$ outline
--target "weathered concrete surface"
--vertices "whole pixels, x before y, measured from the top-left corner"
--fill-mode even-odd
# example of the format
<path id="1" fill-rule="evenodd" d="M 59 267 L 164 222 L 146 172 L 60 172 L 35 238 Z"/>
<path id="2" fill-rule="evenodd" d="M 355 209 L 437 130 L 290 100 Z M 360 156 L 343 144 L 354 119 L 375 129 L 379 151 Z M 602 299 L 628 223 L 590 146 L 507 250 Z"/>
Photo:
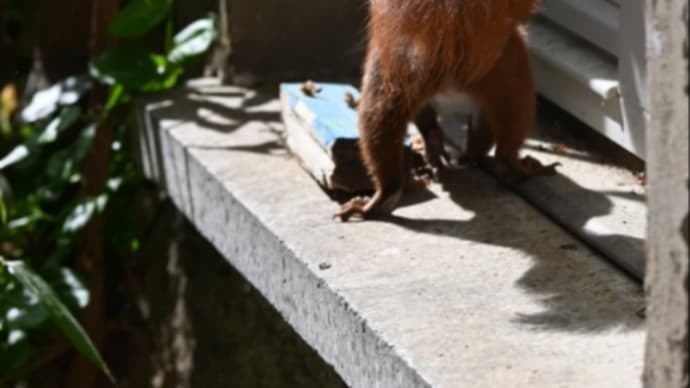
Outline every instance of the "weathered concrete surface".
<path id="1" fill-rule="evenodd" d="M 690 388 L 690 358 L 689 351 L 690 329 L 690 265 L 688 241 L 688 187 L 689 183 L 688 96 L 688 2 L 680 0 L 661 0 L 646 3 L 649 73 L 650 124 L 647 138 L 649 191 L 649 225 L 648 254 L 649 260 L 645 285 L 648 296 L 649 337 L 647 344 L 645 371 L 645 388 Z"/>
<path id="2" fill-rule="evenodd" d="M 532 204 L 546 213 L 565 228 L 578 236 L 640 280 L 644 278 L 645 260 L 646 217 L 647 213 L 645 188 L 633 174 L 627 170 L 596 161 L 590 155 L 569 149 L 553 151 L 561 146 L 552 143 L 531 141 L 527 153 L 545 163 L 560 163 L 558 176 L 536 178 L 515 188 L 518 192 Z"/>
<path id="3" fill-rule="evenodd" d="M 541 116 L 532 138 L 526 142 L 522 153 L 539 159 L 544 164 L 560 163 L 557 177 L 537 177 L 514 187 L 515 191 L 538 209 L 641 281 L 644 277 L 647 210 L 645 185 L 629 168 L 640 168 L 641 162 L 629 155 L 611 155 L 624 152 L 602 143 L 608 141 L 602 138 L 586 139 L 589 128 L 584 128 L 571 117 L 565 117 L 563 112 L 556 112 L 552 106 L 543 103 L 538 110 Z M 465 144 L 462 122 L 458 121 L 458 117 L 449 116 L 444 119 L 444 128 L 457 144 Z M 623 169 L 619 164 L 627 164 Z"/>
<path id="4" fill-rule="evenodd" d="M 142 345 L 138 348 L 128 347 L 120 352 L 133 366 L 126 382 L 122 381 L 120 386 L 160 388 L 274 388 L 297 387 L 342 388 L 346 386 L 336 373 L 291 328 L 280 315 L 194 228 L 170 202 L 156 202 L 145 220 L 149 220 L 149 234 L 137 256 L 123 260 L 129 275 L 127 285 L 136 297 L 136 303 L 141 316 L 136 322 L 145 322 L 146 331 L 137 336 Z M 153 197 L 153 193 L 142 193 L 128 199 L 141 201 Z M 209 297 L 209 291 L 222 297 Z"/>
<path id="5" fill-rule="evenodd" d="M 164 184 L 178 206 L 193 223 L 256 288 L 260 290 L 294 328 L 352 387 L 634 387 L 640 385 L 645 328 L 637 313 L 644 304 L 640 288 L 516 196 L 497 188 L 494 180 L 473 168 L 455 171 L 445 185 L 406 196 L 406 204 L 387 222 L 337 223 L 330 217 L 337 207 L 284 151 L 279 138 L 277 90 L 268 95 L 231 88 L 199 86 L 203 93 L 182 90 L 166 104 L 149 105 L 144 149 L 154 152 L 143 155 L 149 176 Z"/>

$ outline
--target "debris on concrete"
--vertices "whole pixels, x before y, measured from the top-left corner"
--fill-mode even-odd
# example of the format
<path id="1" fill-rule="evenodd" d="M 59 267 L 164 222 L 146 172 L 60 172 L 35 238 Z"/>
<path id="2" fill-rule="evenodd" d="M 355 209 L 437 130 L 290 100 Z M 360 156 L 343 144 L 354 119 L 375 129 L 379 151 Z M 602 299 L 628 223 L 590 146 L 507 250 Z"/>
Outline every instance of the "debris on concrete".
<path id="1" fill-rule="evenodd" d="M 314 96 L 322 91 L 322 88 L 315 83 L 315 82 L 311 80 L 306 80 L 301 86 L 301 91 L 306 95 L 310 97 L 314 97 Z"/>

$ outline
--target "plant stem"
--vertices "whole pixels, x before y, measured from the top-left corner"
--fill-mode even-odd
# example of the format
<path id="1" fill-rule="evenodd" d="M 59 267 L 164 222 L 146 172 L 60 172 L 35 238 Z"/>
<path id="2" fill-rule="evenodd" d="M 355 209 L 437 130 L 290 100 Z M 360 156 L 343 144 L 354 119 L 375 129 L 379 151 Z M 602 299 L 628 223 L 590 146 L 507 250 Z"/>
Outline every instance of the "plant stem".
<path id="1" fill-rule="evenodd" d="M 106 277 L 105 230 L 103 215 L 97 214 L 82 230 L 79 240 L 76 266 L 84 278 L 91 295 L 91 301 L 83 313 L 82 324 L 98 348 L 102 346 L 105 335 L 105 281 Z M 104 120 L 98 120 L 96 136 L 92 147 L 85 161 L 85 166 L 82 190 L 83 197 L 94 197 L 102 193 L 110 174 L 112 133 L 119 115 L 113 113 L 106 116 L 101 115 L 107 96 L 107 90 L 100 86 L 93 89 L 88 110 Z M 116 14 L 119 6 L 118 0 L 94 0 L 91 11 L 91 27 L 90 58 L 95 58 L 113 43 L 106 37 L 105 29 L 108 23 Z M 69 376 L 68 386 L 89 388 L 98 386 L 98 370 L 82 356 L 76 356 L 72 364 Z"/>

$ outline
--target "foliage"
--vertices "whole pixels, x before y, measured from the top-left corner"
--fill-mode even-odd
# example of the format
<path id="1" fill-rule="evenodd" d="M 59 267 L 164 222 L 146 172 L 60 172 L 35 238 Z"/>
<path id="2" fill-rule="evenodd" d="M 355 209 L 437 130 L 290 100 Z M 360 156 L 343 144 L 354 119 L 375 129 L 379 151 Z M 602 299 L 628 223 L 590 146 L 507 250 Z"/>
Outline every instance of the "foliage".
<path id="1" fill-rule="evenodd" d="M 17 120 L 7 120 L 12 113 L 8 106 L 17 103 L 7 96 L 0 104 L 4 137 L 0 142 L 0 150 L 6 153 L 0 164 L 0 377 L 24 364 L 57 340 L 56 333 L 61 332 L 73 346 L 107 373 L 107 367 L 92 342 L 73 316 L 89 302 L 89 292 L 70 267 L 77 247 L 79 233 L 96 214 L 106 214 L 116 195 L 125 187 L 137 184 L 140 178 L 129 154 L 126 138 L 126 120 L 106 127 L 105 122 L 128 115 L 114 115 L 115 111 L 128 111 L 133 96 L 169 89 L 176 85 L 187 61 L 207 51 L 215 38 L 215 20 L 213 16 L 193 23 L 175 36 L 166 36 L 166 52 L 158 53 L 148 48 L 141 39 L 170 18 L 170 0 L 132 0 L 109 25 L 107 33 L 121 40 L 118 45 L 100 55 L 89 64 L 89 74 L 71 77 L 33 96 L 31 102 L 19 112 Z M 92 197 L 84 197 L 80 191 L 84 174 L 84 163 L 97 131 L 112 130 L 112 162 L 107 183 L 102 192 Z M 94 83 L 102 84 L 110 91 L 102 111 L 90 111 L 85 101 L 94 88 Z M 138 242 L 132 228 L 120 227 L 109 240 L 123 245 L 125 249 L 136 249 Z"/>

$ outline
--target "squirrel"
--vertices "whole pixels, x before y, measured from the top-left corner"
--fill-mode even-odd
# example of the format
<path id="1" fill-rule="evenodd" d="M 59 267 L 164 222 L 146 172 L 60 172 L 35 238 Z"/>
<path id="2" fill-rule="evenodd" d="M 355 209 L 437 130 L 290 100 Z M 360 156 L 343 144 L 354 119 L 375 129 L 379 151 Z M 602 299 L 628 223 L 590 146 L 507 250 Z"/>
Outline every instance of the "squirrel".
<path id="1" fill-rule="evenodd" d="M 354 216 L 366 219 L 387 215 L 393 211 L 402 195 L 404 182 L 404 142 L 408 122 L 414 121 L 425 141 L 425 159 L 435 172 L 442 169 L 443 135 L 436 115 L 438 96 L 460 94 L 479 109 L 470 128 L 466 150 L 460 161 L 469 163 L 480 161 L 496 145 L 495 158 L 503 174 L 521 180 L 537 175 L 553 175 L 555 165 L 545 166 L 531 157 L 520 158 L 519 151 L 535 121 L 536 97 L 530 66 L 524 24 L 539 6 L 539 0 L 370 0 L 369 41 L 364 66 L 361 97 L 358 104 L 360 153 L 374 184 L 375 192 L 372 198 L 357 197 L 344 204 L 335 216 L 345 222 Z"/>

